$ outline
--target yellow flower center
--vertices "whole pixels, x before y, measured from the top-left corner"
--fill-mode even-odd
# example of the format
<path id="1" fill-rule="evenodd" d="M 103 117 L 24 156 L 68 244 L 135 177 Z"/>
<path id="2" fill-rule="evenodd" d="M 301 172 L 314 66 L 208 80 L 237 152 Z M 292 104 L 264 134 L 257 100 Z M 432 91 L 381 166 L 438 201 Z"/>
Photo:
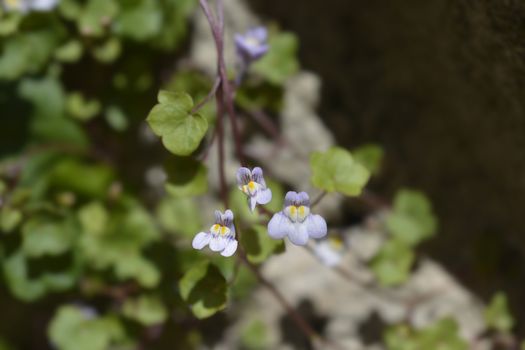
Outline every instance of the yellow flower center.
<path id="1" fill-rule="evenodd" d="M 310 213 L 310 211 L 309 207 L 305 206 L 298 206 L 290 205 L 284 209 L 285 213 L 289 219 L 293 222 L 303 222 Z"/>
<path id="2" fill-rule="evenodd" d="M 242 187 L 242 191 L 246 194 L 250 195 L 254 195 L 256 193 L 258 186 L 257 182 L 251 181 L 246 185 L 243 185 Z"/>
<path id="3" fill-rule="evenodd" d="M 230 233 L 230 229 L 226 226 L 221 225 L 219 224 L 215 224 L 210 228 L 210 232 L 217 235 L 225 236 L 229 234 Z"/>

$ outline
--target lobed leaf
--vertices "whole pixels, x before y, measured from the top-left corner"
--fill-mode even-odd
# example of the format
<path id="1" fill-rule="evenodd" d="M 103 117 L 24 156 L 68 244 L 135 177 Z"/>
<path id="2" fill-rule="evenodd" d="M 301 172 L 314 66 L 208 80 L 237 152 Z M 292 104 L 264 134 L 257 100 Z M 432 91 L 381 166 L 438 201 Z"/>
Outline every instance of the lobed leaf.
<path id="1" fill-rule="evenodd" d="M 207 130 L 208 124 L 205 118 L 198 114 L 192 114 L 193 102 L 192 98 L 187 94 L 164 91 L 160 91 L 158 97 L 159 104 L 153 107 L 147 118 L 149 125 L 155 134 L 162 138 L 163 145 L 172 153 L 176 155 L 187 156 L 197 149 Z"/>
<path id="2" fill-rule="evenodd" d="M 315 187 L 328 192 L 332 192 L 336 191 L 349 196 L 358 196 L 370 178 L 370 172 L 361 164 L 354 160 L 350 152 L 342 148 L 337 147 L 333 147 L 325 152 L 313 152 L 310 157 L 310 162 L 312 173 L 311 181 Z"/>

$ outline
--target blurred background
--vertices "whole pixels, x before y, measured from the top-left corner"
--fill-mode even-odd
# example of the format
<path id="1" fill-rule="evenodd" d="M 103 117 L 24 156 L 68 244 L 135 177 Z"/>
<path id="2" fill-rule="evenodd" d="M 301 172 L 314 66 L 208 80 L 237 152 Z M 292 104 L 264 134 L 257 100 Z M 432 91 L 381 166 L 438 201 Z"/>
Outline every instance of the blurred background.
<path id="1" fill-rule="evenodd" d="M 525 33 L 525 5 L 518 1 L 397 1 L 386 3 L 379 1 L 292 1 L 250 0 L 250 4 L 263 18 L 277 20 L 283 27 L 296 33 L 300 40 L 299 58 L 304 67 L 320 75 L 323 81 L 320 114 L 340 144 L 351 148 L 367 142 L 379 143 L 386 151 L 384 174 L 370 186 L 381 193 L 390 194 L 399 186 L 412 186 L 422 189 L 431 199 L 440 221 L 439 237 L 425 243 L 422 250 L 442 263 L 462 282 L 486 298 L 499 288 L 507 291 L 516 310 L 525 310 L 525 240 L 523 235 L 525 196 L 525 121 L 524 113 Z M 518 329 L 524 330 L 522 320 Z"/>
<path id="2" fill-rule="evenodd" d="M 196 172 L 195 164 L 168 154 L 145 122 L 160 89 L 187 91 L 196 102 L 205 97 L 214 82 L 215 54 L 208 27 L 195 0 L 75 0 L 49 1 L 37 8 L 38 1 L 3 0 L 0 15 L 0 251 L 3 265 L 0 292 L 0 350 L 27 349 L 168 349 L 216 348 L 265 349 L 277 346 L 257 343 L 259 338 L 275 339 L 256 325 L 241 333 L 244 313 L 253 314 L 274 300 L 260 295 L 257 283 L 244 272 L 229 293 L 228 309 L 204 320 L 193 317 L 173 281 L 179 281 L 192 264 L 203 259 L 188 248 L 188 240 L 209 223 L 213 206 L 218 192 L 213 151 L 200 184 L 184 186 Z M 271 45 L 277 54 L 256 66 L 235 100 L 242 119 L 263 111 L 285 137 L 295 114 L 305 113 L 305 124 L 313 128 L 305 149 L 312 151 L 335 143 L 350 150 L 372 143 L 383 149 L 380 173 L 374 175 L 366 188 L 389 204 L 400 188 L 416 188 L 427 195 L 438 223 L 435 236 L 419 245 L 412 273 L 429 260 L 441 266 L 452 288 L 465 288 L 478 314 L 499 290 L 505 293 L 514 322 L 511 333 L 519 340 L 525 335 L 525 214 L 525 3 L 517 0 L 442 0 L 368 1 L 226 0 L 227 60 L 234 67 L 233 34 L 258 24 L 266 25 L 283 46 Z M 333 339 L 337 333 L 320 295 L 304 296 L 278 266 L 289 266 L 291 273 L 313 271 L 307 256 L 295 270 L 292 247 L 287 256 L 272 256 L 264 272 L 282 285 L 301 314 L 320 332 Z M 280 192 L 308 184 L 272 166 L 267 154 L 277 141 L 254 121 L 242 121 L 252 163 L 267 165 L 270 176 L 281 182 Z M 345 233 L 362 226 L 375 232 L 383 219 L 381 210 L 367 211 L 349 199 L 330 200 L 318 209 Z M 368 328 L 351 335 L 362 340 L 344 349 L 382 349 L 384 323 L 390 323 L 388 316 L 366 313 Z M 282 334 L 274 340 L 285 348 L 310 349 L 313 345 L 295 332 L 289 317 L 278 311 L 268 318 Z M 503 342 L 468 346 L 472 349 L 518 349 L 517 341 Z M 234 274 L 234 264 L 213 261 L 227 280 Z M 68 324 L 82 328 L 84 320 L 96 320 L 81 338 Z M 201 113 L 214 126 L 214 106 L 206 106 Z M 163 185 L 166 179 L 177 186 L 171 190 Z M 186 193 L 200 196 L 194 201 L 185 198 Z M 288 110 L 295 103 L 305 110 Z M 302 286 L 318 283 L 307 279 Z M 328 279 L 326 285 L 341 286 Z M 102 342 L 94 345 L 93 336 Z"/>

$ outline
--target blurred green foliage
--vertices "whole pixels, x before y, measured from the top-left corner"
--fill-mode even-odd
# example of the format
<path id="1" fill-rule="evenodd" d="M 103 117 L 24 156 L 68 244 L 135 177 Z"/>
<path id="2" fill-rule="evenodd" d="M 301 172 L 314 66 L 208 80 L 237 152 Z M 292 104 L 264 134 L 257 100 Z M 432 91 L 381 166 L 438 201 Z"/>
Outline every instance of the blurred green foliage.
<path id="1" fill-rule="evenodd" d="M 251 271 L 237 261 L 191 249 L 191 238 L 210 223 L 210 205 L 218 201 L 208 186 L 208 169 L 201 157 L 215 125 L 216 104 L 209 103 L 195 110 L 214 84 L 213 78 L 182 60 L 187 50 L 188 19 L 197 7 L 197 0 L 61 0 L 53 10 L 21 12 L 0 10 L 0 101 L 4 118 L 0 132 L 0 232 L 1 307 L 6 310 L 13 303 L 18 311 L 0 322 L 0 350 L 29 348 L 33 344 L 27 335 L 33 318 L 40 320 L 36 336 L 42 349 L 87 350 L 156 348 L 196 348 L 206 336 L 204 319 L 249 296 L 258 283 Z M 437 226 L 429 201 L 419 192 L 400 190 L 385 225 L 390 235 L 370 264 L 379 282 L 388 287 L 406 281 L 416 257 L 414 247 L 434 234 Z M 293 34 L 271 29 L 269 53 L 251 67 L 251 71 L 235 96 L 236 107 L 242 111 L 267 111 L 278 114 L 282 108 L 285 84 L 298 70 L 298 40 Z M 311 154 L 312 183 L 318 189 L 354 197 L 361 194 L 371 175 L 378 175 L 383 152 L 377 145 L 366 145 L 351 152 L 338 147 Z M 249 211 L 243 192 L 235 188 L 228 194 L 243 253 L 251 264 L 259 265 L 273 255 L 285 252 L 284 242 L 270 239 L 266 232 L 267 213 Z M 438 345 L 445 349 L 463 349 L 453 321 L 443 321 L 421 331 L 395 326 L 384 336 L 391 349 L 430 349 Z M 496 330 L 507 331 L 513 326 L 504 301 L 499 295 L 487 310 L 486 322 Z M 241 345 L 249 349 L 267 348 L 267 330 L 262 322 L 255 321 L 242 330 Z M 282 210 L 285 186 L 267 178 L 274 199 L 265 208 L 269 213 Z"/>

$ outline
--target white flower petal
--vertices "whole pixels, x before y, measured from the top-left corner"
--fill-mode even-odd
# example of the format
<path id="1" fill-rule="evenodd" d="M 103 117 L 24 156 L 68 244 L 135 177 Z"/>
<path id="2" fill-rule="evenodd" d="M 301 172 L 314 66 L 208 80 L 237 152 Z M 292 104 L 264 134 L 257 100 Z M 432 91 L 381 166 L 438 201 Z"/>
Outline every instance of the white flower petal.
<path id="1" fill-rule="evenodd" d="M 263 172 L 261 168 L 259 167 L 255 167 L 252 171 L 252 177 L 255 182 L 264 186 L 265 188 L 266 186 L 266 184 L 263 176 Z"/>
<path id="2" fill-rule="evenodd" d="M 321 261 L 325 265 L 331 267 L 338 265 L 342 259 L 342 255 L 341 252 L 335 250 L 331 247 L 330 243 L 326 241 L 322 241 L 314 246 L 313 250 L 315 254 Z"/>
<path id="3" fill-rule="evenodd" d="M 209 233 L 203 232 L 199 232 L 194 238 L 192 242 L 192 247 L 195 249 L 199 250 L 206 246 L 210 242 L 212 235 Z"/>
<path id="4" fill-rule="evenodd" d="M 224 249 L 226 245 L 226 241 L 223 237 L 219 236 L 213 236 L 210 241 L 209 244 L 209 246 L 212 251 L 216 251 L 216 252 L 224 250 Z"/>
<path id="5" fill-rule="evenodd" d="M 281 239 L 295 231 L 294 224 L 281 212 L 277 212 L 279 213 L 274 214 L 272 218 L 268 224 L 268 235 L 274 239 Z"/>
<path id="6" fill-rule="evenodd" d="M 321 215 L 311 214 L 306 217 L 306 219 L 304 222 L 306 226 L 306 230 L 309 236 L 313 238 L 321 238 L 325 236 L 327 231 L 326 222 Z"/>
<path id="7" fill-rule="evenodd" d="M 285 196 L 284 203 L 284 207 L 291 206 L 289 205 L 294 205 L 297 201 L 297 196 L 298 196 L 297 192 L 293 191 L 288 191 Z"/>
<path id="8" fill-rule="evenodd" d="M 244 167 L 240 167 L 237 172 L 236 175 L 237 182 L 238 186 L 242 187 L 244 185 L 248 184 L 248 183 L 250 180 L 251 176 L 251 172 L 248 168 Z"/>
<path id="9" fill-rule="evenodd" d="M 233 212 L 229 209 L 227 209 L 223 215 L 221 217 L 221 221 L 224 225 L 229 227 L 233 222 L 234 218 L 234 216 Z"/>
<path id="10" fill-rule="evenodd" d="M 266 204 L 270 202 L 272 198 L 272 193 L 270 189 L 268 187 L 267 189 L 261 190 L 259 190 L 256 196 L 256 199 L 259 204 Z"/>
<path id="11" fill-rule="evenodd" d="M 248 199 L 248 201 L 249 209 L 253 212 L 255 208 L 257 201 L 256 197 L 249 196 Z"/>
<path id="12" fill-rule="evenodd" d="M 232 256 L 235 252 L 237 250 L 238 244 L 237 240 L 233 239 L 229 239 L 224 250 L 220 254 L 226 257 Z"/>
<path id="13" fill-rule="evenodd" d="M 294 229 L 288 236 L 289 239 L 293 244 L 298 245 L 305 245 L 308 241 L 308 234 L 307 230 L 306 225 L 305 223 L 297 223 L 294 225 Z"/>
<path id="14" fill-rule="evenodd" d="M 316 239 L 324 237 L 327 233 L 327 226 L 326 222 L 322 216 L 314 214 L 309 214 L 304 222 L 306 226 L 307 232 L 310 237 Z"/>
<path id="15" fill-rule="evenodd" d="M 297 195 L 297 206 L 310 206 L 310 202 L 309 195 L 305 192 L 299 192 Z"/>

